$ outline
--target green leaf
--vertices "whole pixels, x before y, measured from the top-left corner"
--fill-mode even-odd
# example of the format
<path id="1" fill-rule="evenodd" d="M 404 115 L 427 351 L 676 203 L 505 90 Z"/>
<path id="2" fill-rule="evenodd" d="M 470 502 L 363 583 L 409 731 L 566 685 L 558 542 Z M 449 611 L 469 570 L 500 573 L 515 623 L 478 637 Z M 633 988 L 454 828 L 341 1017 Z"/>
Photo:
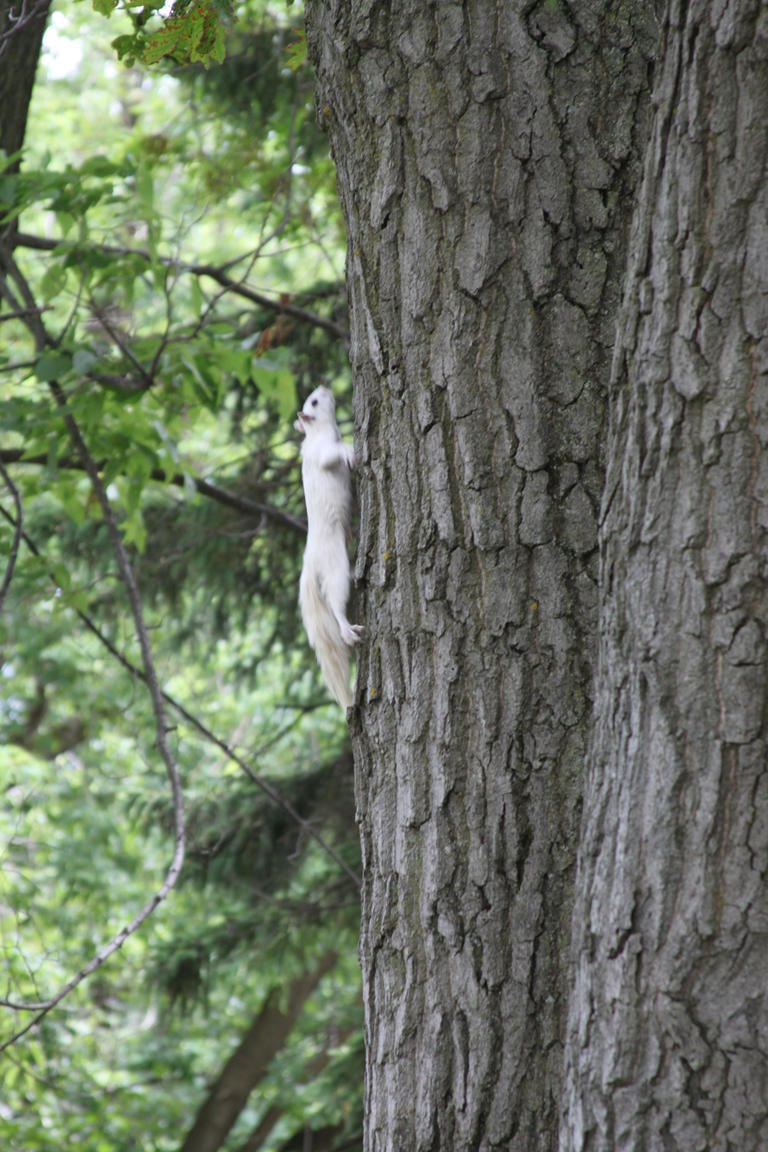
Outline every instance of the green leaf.
<path id="1" fill-rule="evenodd" d="M 136 189 L 142 212 L 146 218 L 152 216 L 154 208 L 154 179 L 153 172 L 150 166 L 146 164 L 141 164 L 137 170 L 135 178 L 136 180 Z"/>
<path id="2" fill-rule="evenodd" d="M 75 372 L 79 375 L 84 375 L 93 367 L 98 363 L 98 359 L 89 349 L 79 349 L 74 353 L 73 360 L 73 367 Z"/>
<path id="3" fill-rule="evenodd" d="M 161 421 L 157 420 L 152 422 L 152 426 L 163 444 L 170 459 L 175 465 L 179 460 L 179 454 L 176 440 Z"/>
<path id="4" fill-rule="evenodd" d="M 116 457 L 112 457 L 106 461 L 102 475 L 102 480 L 105 488 L 115 481 L 117 477 L 121 475 L 122 469 L 122 461 Z"/>
<path id="5" fill-rule="evenodd" d="M 209 54 L 211 59 L 220 64 L 223 62 L 226 56 L 226 41 L 225 30 L 220 24 L 216 30 L 214 41 Z"/>
<path id="6" fill-rule="evenodd" d="M 87 514 L 86 502 L 75 481 L 59 481 L 54 490 L 56 496 L 61 503 L 70 519 L 76 524 L 80 525 L 85 522 Z"/>
<path id="7" fill-rule="evenodd" d="M 296 411 L 297 403 L 296 382 L 293 373 L 286 368 L 271 366 L 271 362 L 265 357 L 255 362 L 251 369 L 252 378 L 262 395 L 274 402 L 282 419 L 287 420 Z"/>
<path id="8" fill-rule="evenodd" d="M 62 562 L 53 561 L 48 564 L 50 574 L 60 589 L 65 592 L 71 587 L 71 576 L 69 570 Z"/>
<path id="9" fill-rule="evenodd" d="M 296 32 L 296 39 L 288 45 L 285 51 L 288 65 L 290 69 L 294 72 L 298 71 L 306 63 L 307 55 L 307 47 L 305 34 L 302 29 Z"/>
<path id="10" fill-rule="evenodd" d="M 96 155 L 85 161 L 80 167 L 80 172 L 81 176 L 108 177 L 122 172 L 121 166 L 114 163 L 106 157 L 102 155 Z"/>
<path id="11" fill-rule="evenodd" d="M 96 431 L 101 424 L 106 398 L 105 392 L 101 388 L 93 387 L 87 390 L 80 391 L 71 403 L 78 420 L 87 431 Z"/>
<path id="12" fill-rule="evenodd" d="M 286 0 L 238 3 L 237 62 L 219 70 L 229 35 L 230 0 L 173 0 L 176 16 L 198 8 L 191 35 L 149 70 L 141 62 L 147 42 L 162 25 L 161 0 L 118 0 L 112 25 L 85 0 L 60 6 L 62 51 L 42 63 L 20 173 L 6 169 L 9 211 L 22 214 L 24 229 L 58 245 L 19 254 L 50 331 L 62 341 L 36 351 L 22 324 L 0 326 L 0 420 L 4 448 L 27 454 L 13 474 L 23 500 L 26 529 L 45 557 L 39 562 L 22 547 L 0 622 L 3 691 L 0 717 L 0 841 L 5 981 L 19 997 L 60 985 L 119 924 L 120 909 L 137 907 L 167 865 L 170 831 L 167 789 L 156 755 L 156 732 L 146 691 L 74 617 L 83 608 L 133 661 L 140 653 L 99 503 L 78 463 L 44 377 L 60 378 L 70 407 L 97 462 L 134 565 L 162 681 L 222 733 L 235 733 L 302 809 L 331 784 L 322 765 L 335 763 L 346 734 L 338 709 L 303 711 L 319 699 L 320 680 L 307 646 L 294 644 L 300 549 L 196 492 L 194 477 L 299 512 L 295 438 L 278 414 L 295 411 L 294 378 L 335 380 L 342 405 L 350 382 L 340 346 L 309 326 L 273 323 L 257 366 L 245 340 L 268 322 L 264 313 L 189 270 L 216 263 L 243 283 L 335 308 L 342 300 L 326 269 L 342 263 L 343 243 L 328 150 L 286 64 Z M 75 1147 L 84 1152 L 144 1146 L 169 1150 L 195 1106 L 201 1067 L 214 1073 L 267 994 L 301 972 L 315 954 L 311 936 L 330 934 L 349 953 L 349 979 L 325 982 L 274 1065 L 249 1125 L 271 1104 L 290 1118 L 272 1142 L 285 1142 L 291 1131 L 337 1124 L 355 1107 L 360 1062 L 331 1085 L 307 1082 L 304 1066 L 356 1009 L 354 931 L 335 919 L 335 868 L 308 842 L 288 858 L 285 824 L 214 750 L 182 730 L 172 738 L 184 778 L 194 842 L 184 885 L 60 1013 L 50 1014 L 34 1039 L 19 1049 L 18 1078 L 1 1089 L 0 1144 L 36 1152 Z M 228 1035 L 211 1036 L 203 1001 L 186 1011 L 183 969 L 202 970 L 216 1016 L 227 1015 Z M 154 387 L 135 391 L 94 383 L 88 375 L 134 376 L 121 344 L 146 368 L 163 353 Z M 175 1005 L 159 1029 L 135 1027 L 166 994 Z M 32 732 L 37 684 L 45 686 L 46 715 Z M 77 73 L 55 78 L 71 47 L 81 55 Z M 325 910 L 321 918 L 288 922 L 308 901 Z M 274 892 L 275 900 L 254 899 L 253 875 Z M 10 549 L 13 531 L 0 523 L 0 552 Z M 96 320 L 99 311 L 112 318 L 118 342 Z M 257 950 L 265 964 L 243 969 L 242 959 Z M 173 486 L 158 479 L 186 470 L 186 482 Z M 131 77 L 117 63 L 117 54 L 142 70 Z M 278 237 L 261 245 L 290 207 Z M 185 51 L 213 72 L 186 66 Z M 354 835 L 343 833 L 353 863 Z"/>
<path id="13" fill-rule="evenodd" d="M 197 8 L 193 8 L 182 18 L 178 45 L 185 57 L 191 60 L 195 59 L 194 53 L 203 36 L 205 28 L 205 20 L 201 11 Z"/>
<path id="14" fill-rule="evenodd" d="M 141 554 L 143 553 L 147 539 L 147 532 L 140 509 L 136 507 L 123 523 L 122 527 L 123 535 L 126 544 L 133 544 Z"/>
<path id="15" fill-rule="evenodd" d="M 140 50 L 140 43 L 138 37 L 131 35 L 121 35 L 111 41 L 111 46 L 117 54 L 119 60 L 125 60 L 126 64 L 132 64 Z"/>
<path id="16" fill-rule="evenodd" d="M 0 149 L 0 172 L 4 171 L 22 157 L 22 151 L 21 149 L 9 154 L 4 151 L 4 149 Z"/>
<path id="17" fill-rule="evenodd" d="M 15 201 L 17 190 L 19 183 L 19 178 L 14 175 L 5 175 L 0 177 L 0 208 L 6 209 Z"/>
<path id="18" fill-rule="evenodd" d="M 246 379 L 249 375 L 253 359 L 253 353 L 249 349 L 226 344 L 222 341 L 215 346 L 214 351 L 222 372 L 228 373 L 241 380 Z"/>
<path id="19" fill-rule="evenodd" d="M 89 603 L 88 596 L 85 590 L 81 588 L 73 588 L 63 593 L 62 599 L 65 605 L 83 613 L 88 612 Z"/>
<path id="20" fill-rule="evenodd" d="M 164 27 L 153 34 L 148 41 L 144 49 L 143 58 L 145 63 L 150 65 L 156 63 L 164 57 L 173 53 L 181 36 L 181 28 L 178 20 L 171 19 L 166 22 Z"/>
<path id="21" fill-rule="evenodd" d="M 72 364 L 71 358 L 66 354 L 61 352 L 43 353 L 36 362 L 35 371 L 38 381 L 47 382 L 59 379 L 71 370 Z"/>
<path id="22" fill-rule="evenodd" d="M 104 16 L 109 17 L 117 6 L 119 0 L 93 0 L 93 6 L 94 10 Z"/>
<path id="23" fill-rule="evenodd" d="M 48 303 L 58 295 L 65 286 L 67 278 L 67 270 L 59 263 L 51 265 L 43 276 L 40 287 L 40 293 L 44 302 Z"/>

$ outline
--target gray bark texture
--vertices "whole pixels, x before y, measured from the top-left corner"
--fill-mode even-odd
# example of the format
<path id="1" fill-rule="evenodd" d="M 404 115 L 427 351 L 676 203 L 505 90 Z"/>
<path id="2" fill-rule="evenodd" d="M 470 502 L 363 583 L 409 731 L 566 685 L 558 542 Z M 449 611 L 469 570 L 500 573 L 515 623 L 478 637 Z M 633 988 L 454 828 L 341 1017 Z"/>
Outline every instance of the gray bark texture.
<path id="1" fill-rule="evenodd" d="M 608 468 L 601 527 L 599 663 L 576 892 L 562 1143 L 563 1151 L 764 1152 L 768 1143 L 768 778 L 766 771 L 768 561 L 768 7 L 758 0 L 678 2 L 671 3 L 656 70 L 653 125 L 635 221 L 614 370 Z"/>
<path id="2" fill-rule="evenodd" d="M 629 227 L 649 123 L 649 59 L 658 35 L 651 6 L 622 0 L 545 1 L 311 0 L 307 6 L 308 43 L 317 74 L 319 116 L 329 131 L 346 218 L 357 448 L 361 464 L 361 530 L 357 566 L 368 638 L 360 656 L 357 705 L 352 715 L 358 811 L 365 867 L 361 952 L 366 1007 L 368 1152 L 468 1149 L 533 1151 L 556 1148 L 567 1006 L 570 923 L 584 762 L 590 728 L 597 611 L 597 517 L 603 485 L 602 432 Z"/>

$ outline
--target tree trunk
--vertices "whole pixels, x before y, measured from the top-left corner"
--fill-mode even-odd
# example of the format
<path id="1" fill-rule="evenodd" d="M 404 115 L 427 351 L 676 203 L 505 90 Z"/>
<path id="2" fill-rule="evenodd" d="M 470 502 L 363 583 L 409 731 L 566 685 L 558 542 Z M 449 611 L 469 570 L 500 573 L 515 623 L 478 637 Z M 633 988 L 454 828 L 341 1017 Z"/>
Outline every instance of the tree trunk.
<path id="1" fill-rule="evenodd" d="M 14 0 L 0 0 L 0 147 L 9 155 L 19 150 L 23 144 L 26 128 L 27 114 L 51 0 L 28 0 L 26 5 Z"/>
<path id="2" fill-rule="evenodd" d="M 181 1145 L 180 1152 L 218 1152 L 253 1091 L 266 1073 L 273 1058 L 282 1049 L 306 1002 L 323 978 L 337 963 L 336 953 L 325 953 L 312 969 L 304 972 L 290 982 L 284 1004 L 280 987 L 270 993 L 262 1009 L 227 1062 L 198 1112 L 193 1124 Z"/>
<path id="3" fill-rule="evenodd" d="M 0 151 L 9 157 L 21 149 L 24 141 L 29 107 L 51 0 L 28 0 L 26 6 L 13 0 L 0 0 Z M 12 251 L 17 228 L 17 222 L 14 218 L 9 224 L 0 224 L 0 269 L 4 264 L 3 253 Z M 20 166 L 17 159 L 5 172 L 16 172 Z M 0 199 L 0 217 L 3 203 Z"/>
<path id="4" fill-rule="evenodd" d="M 656 85 L 654 122 L 636 218 L 613 384 L 614 404 L 601 537 L 601 598 L 599 667 L 574 920 L 574 976 L 566 1059 L 567 1086 L 562 1149 L 754 1152 L 768 1148 L 768 783 L 766 768 L 768 571 L 768 8 L 758 0 L 728 3 L 672 3 Z"/>
<path id="5" fill-rule="evenodd" d="M 572 897 L 583 763 L 589 734 L 597 593 L 597 513 L 602 489 L 601 434 L 629 220 L 646 132 L 648 56 L 656 35 L 644 2 L 529 3 L 309 0 L 308 41 L 318 78 L 318 112 L 331 137 L 348 229 L 348 271 L 362 519 L 357 572 L 364 586 L 367 641 L 361 652 L 353 727 L 358 805 L 365 869 L 361 946 L 367 1033 L 367 1150 L 467 1149 L 550 1150 L 557 1142 Z"/>

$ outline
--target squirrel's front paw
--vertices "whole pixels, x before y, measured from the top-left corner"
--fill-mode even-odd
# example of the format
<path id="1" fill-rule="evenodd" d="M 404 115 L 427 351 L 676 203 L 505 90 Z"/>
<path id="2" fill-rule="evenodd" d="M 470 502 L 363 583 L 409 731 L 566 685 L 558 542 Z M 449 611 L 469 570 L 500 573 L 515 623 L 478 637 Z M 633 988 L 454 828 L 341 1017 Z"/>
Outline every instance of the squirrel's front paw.
<path id="1" fill-rule="evenodd" d="M 364 637 L 364 626 L 360 625 L 352 625 L 345 621 L 341 628 L 341 634 L 343 642 L 350 647 L 354 646 Z"/>

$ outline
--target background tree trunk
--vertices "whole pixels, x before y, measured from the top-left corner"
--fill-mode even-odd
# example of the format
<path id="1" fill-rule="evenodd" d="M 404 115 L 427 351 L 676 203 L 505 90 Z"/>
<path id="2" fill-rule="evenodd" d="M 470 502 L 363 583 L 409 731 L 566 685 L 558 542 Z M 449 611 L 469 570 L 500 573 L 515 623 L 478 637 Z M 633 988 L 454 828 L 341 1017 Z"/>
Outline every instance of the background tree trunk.
<path id="1" fill-rule="evenodd" d="M 277 988 L 270 993 L 261 1010 L 226 1063 L 198 1112 L 193 1124 L 180 1147 L 180 1152 L 218 1152 L 258 1083 L 263 1079 L 274 1056 L 282 1049 L 304 1006 L 322 979 L 337 964 L 337 953 L 327 953 L 319 959 L 315 966 L 294 978 L 288 986 L 286 998 L 281 997 L 281 989 Z"/>
<path id="2" fill-rule="evenodd" d="M 26 5 L 14 0 L 0 0 L 0 147 L 9 155 L 22 148 L 25 134 L 28 109 L 34 83 L 35 74 L 50 6 L 50 0 L 28 0 Z"/>
<path id="3" fill-rule="evenodd" d="M 766 774 L 766 631 L 768 627 L 768 463 L 768 9 L 757 0 L 736 0 L 731 4 L 673 3 L 663 39 L 652 134 L 635 224 L 613 390 L 615 398 L 602 529 L 600 650 L 594 740 L 590 759 L 574 921 L 575 982 L 569 1025 L 563 1149 L 618 1152 L 623 1149 L 757 1152 L 768 1148 L 768 778 Z"/>
<path id="4" fill-rule="evenodd" d="M 365 873 L 361 951 L 367 1019 L 367 1149 L 545 1149 L 556 1147 L 572 891 L 583 765 L 590 722 L 596 607 L 597 511 L 602 490 L 601 435 L 629 217 L 646 131 L 647 59 L 657 35 L 645 3 L 459 3 L 394 0 L 387 4 L 310 0 L 307 37 L 318 77 L 318 109 L 331 137 L 349 234 L 348 265 L 362 518 L 357 571 L 364 584 L 368 639 L 361 656 L 353 731 Z"/>
<path id="5" fill-rule="evenodd" d="M 29 0 L 25 6 L 10 0 L 0 0 L 0 149 L 8 157 L 19 151 L 23 146 L 30 102 L 51 0 Z M 7 254 L 12 252 L 18 227 L 15 216 L 9 223 L 0 224 L 0 271 L 5 265 Z M 5 171 L 11 173 L 18 170 L 21 161 L 15 160 Z"/>

